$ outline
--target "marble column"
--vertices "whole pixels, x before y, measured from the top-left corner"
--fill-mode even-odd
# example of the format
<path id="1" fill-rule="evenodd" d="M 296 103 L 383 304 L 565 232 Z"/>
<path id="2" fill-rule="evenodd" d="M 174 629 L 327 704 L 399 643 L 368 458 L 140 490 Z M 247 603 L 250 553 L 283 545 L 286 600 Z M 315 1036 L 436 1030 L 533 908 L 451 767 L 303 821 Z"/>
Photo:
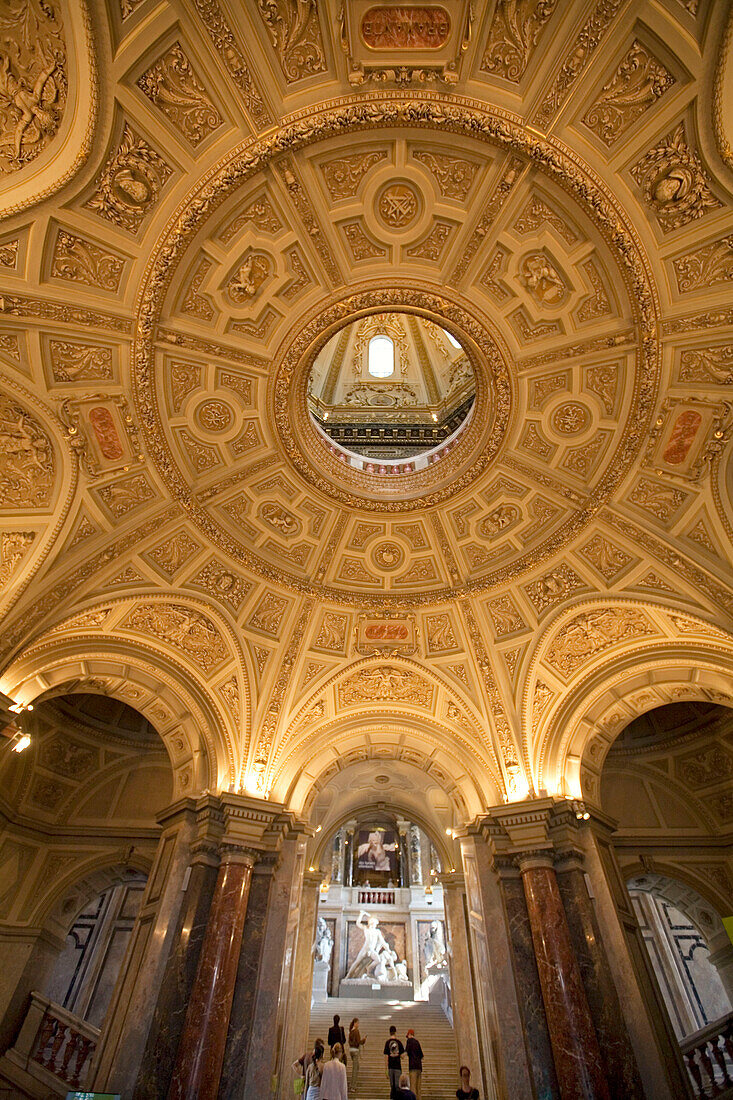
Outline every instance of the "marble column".
<path id="1" fill-rule="evenodd" d="M 169 1100 L 216 1100 L 218 1093 L 252 874 L 256 852 L 226 844 L 223 853 L 196 974 L 187 1010 L 172 1079 L 168 1094 Z"/>
<path id="2" fill-rule="evenodd" d="M 356 821 L 349 821 L 344 825 L 345 833 L 344 872 L 343 881 L 344 885 L 349 887 L 353 886 L 354 852 L 354 840 L 356 825 Z"/>
<path id="3" fill-rule="evenodd" d="M 465 884 L 462 874 L 441 875 L 443 886 L 444 905 L 447 928 L 447 946 L 450 965 L 452 1017 L 459 1063 L 473 1067 L 474 1078 L 478 1079 L 478 1071 L 481 1064 L 477 1030 L 477 1017 L 468 946 L 469 942 L 466 909 Z"/>
<path id="4" fill-rule="evenodd" d="M 256 864 L 253 873 L 226 1046 L 218 1100 L 240 1100 L 241 1096 L 269 1097 L 271 1080 L 275 1067 L 279 1038 L 276 1023 L 282 976 L 286 963 L 284 947 L 296 864 L 296 839 L 289 839 L 283 843 L 278 857 L 269 856 Z"/>
<path id="5" fill-rule="evenodd" d="M 577 843 L 584 855 L 584 869 L 589 878 L 595 900 L 594 907 L 601 934 L 607 949 L 607 956 L 647 1097 L 656 1100 L 672 1100 L 689 1095 L 689 1078 L 681 1057 L 680 1049 L 661 995 L 613 847 L 614 823 L 595 811 L 588 825 L 578 830 Z"/>
<path id="6" fill-rule="evenodd" d="M 410 883 L 407 833 L 409 826 L 409 822 L 402 820 L 398 820 L 399 850 L 400 859 L 399 884 L 401 888 L 409 887 Z"/>
<path id="7" fill-rule="evenodd" d="M 518 857 L 552 1047 L 555 1066 L 562 1100 L 611 1100 L 599 1047 L 577 960 L 575 956 L 550 852 L 523 853 Z"/>
<path id="8" fill-rule="evenodd" d="M 582 864 L 582 854 L 573 849 L 569 849 L 556 856 L 556 874 L 574 951 L 579 964 L 582 979 L 595 1027 L 610 1093 L 626 1100 L 644 1100 L 644 1090 L 596 917 L 586 884 Z"/>
<path id="9" fill-rule="evenodd" d="M 188 880 L 171 950 L 157 997 L 154 1015 L 134 1093 L 135 1100 L 155 1100 L 167 1094 L 172 1075 L 187 1008 L 197 969 L 218 871 L 218 861 L 208 851 L 198 853 L 190 867 Z"/>
<path id="10" fill-rule="evenodd" d="M 191 799 L 181 799 L 158 816 L 162 831 L 153 865 L 103 1027 L 87 1087 L 95 1091 L 118 1093 L 132 1097 L 144 1054 L 166 966 L 175 938 L 180 912 L 185 898 L 184 885 L 190 864 L 192 845 L 196 838 L 200 805 Z M 201 800 L 206 815 L 211 798 Z"/>
<path id="11" fill-rule="evenodd" d="M 556 1072 L 550 1034 L 525 894 L 520 874 L 512 860 L 497 860 L 495 865 L 498 872 L 514 966 L 514 976 L 525 1038 L 526 1056 L 537 1100 L 559 1100 L 561 1094 Z"/>
<path id="12" fill-rule="evenodd" d="M 303 1054 L 307 1046 L 313 970 L 313 949 L 321 875 L 317 872 L 306 871 L 303 876 L 302 885 L 299 896 L 297 936 L 295 942 L 285 1021 L 279 1066 L 279 1090 L 277 1094 L 283 1100 L 289 1100 L 292 1096 L 292 1075 L 290 1069 L 293 1062 Z"/>
<path id="13" fill-rule="evenodd" d="M 733 945 L 724 929 L 712 937 L 709 943 L 710 951 L 709 962 L 715 967 L 731 1004 L 733 1004 Z"/>
<path id="14" fill-rule="evenodd" d="M 336 834 L 333 841 L 331 864 L 331 882 L 335 884 L 341 884 L 343 881 L 344 857 L 344 831 L 342 827 Z"/>
<path id="15" fill-rule="evenodd" d="M 410 824 L 409 849 L 410 871 L 410 885 L 420 885 L 423 883 L 420 838 L 420 832 L 417 825 Z"/>

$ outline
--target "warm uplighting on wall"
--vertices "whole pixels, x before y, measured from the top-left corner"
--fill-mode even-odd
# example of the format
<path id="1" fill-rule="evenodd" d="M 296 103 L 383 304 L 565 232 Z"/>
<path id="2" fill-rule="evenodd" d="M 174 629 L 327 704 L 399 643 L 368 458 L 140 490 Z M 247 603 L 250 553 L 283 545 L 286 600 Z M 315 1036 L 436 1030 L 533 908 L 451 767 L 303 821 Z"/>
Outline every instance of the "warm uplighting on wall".
<path id="1" fill-rule="evenodd" d="M 519 765 L 517 764 L 511 764 L 507 766 L 507 793 L 506 798 L 507 802 L 517 802 L 525 800 L 528 796 L 529 792 L 529 785 Z"/>

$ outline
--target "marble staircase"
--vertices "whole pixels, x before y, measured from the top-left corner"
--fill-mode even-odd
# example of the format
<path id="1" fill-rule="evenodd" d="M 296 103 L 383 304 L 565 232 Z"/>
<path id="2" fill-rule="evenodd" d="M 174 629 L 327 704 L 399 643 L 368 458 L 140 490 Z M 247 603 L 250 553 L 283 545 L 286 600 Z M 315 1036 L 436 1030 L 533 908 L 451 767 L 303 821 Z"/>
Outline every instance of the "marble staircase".
<path id="1" fill-rule="evenodd" d="M 362 1052 L 359 1081 L 355 1092 L 349 1086 L 349 1100 L 389 1100 L 389 1091 L 385 1072 L 383 1049 L 391 1025 L 396 1026 L 398 1036 L 404 1044 L 407 1028 L 413 1028 L 425 1054 L 423 1077 L 422 1100 L 455 1100 L 455 1092 L 459 1085 L 457 1052 L 453 1030 L 439 1005 L 408 1001 L 393 1002 L 362 999 L 331 998 L 327 1002 L 314 1005 L 311 1011 L 309 1034 L 310 1050 L 316 1037 L 325 1039 L 334 1014 L 339 1014 L 345 1030 L 354 1016 L 359 1017 L 362 1036 L 368 1037 Z M 349 1059 L 347 1071 L 351 1087 L 351 1065 Z M 407 1058 L 403 1057 L 403 1066 L 407 1070 Z"/>

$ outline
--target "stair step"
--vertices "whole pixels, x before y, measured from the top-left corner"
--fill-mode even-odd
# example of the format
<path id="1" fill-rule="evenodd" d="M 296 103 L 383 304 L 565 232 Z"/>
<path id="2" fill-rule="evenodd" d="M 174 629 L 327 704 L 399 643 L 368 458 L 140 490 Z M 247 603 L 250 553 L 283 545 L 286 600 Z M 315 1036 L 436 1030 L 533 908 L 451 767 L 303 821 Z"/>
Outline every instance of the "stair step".
<path id="1" fill-rule="evenodd" d="M 325 1041 L 335 1013 L 346 1031 L 352 1018 L 359 1017 L 361 1034 L 368 1039 L 362 1051 L 358 1086 L 354 1093 L 349 1086 L 349 1100 L 388 1100 L 389 1092 L 385 1070 L 383 1050 L 391 1024 L 397 1028 L 397 1034 L 404 1044 L 407 1028 L 413 1028 L 424 1052 L 424 1066 L 422 1082 L 422 1100 L 455 1100 L 456 1090 L 459 1086 L 457 1053 L 453 1029 L 440 1006 L 425 1002 L 391 1001 L 351 998 L 331 998 L 326 1002 L 314 1005 L 311 1011 L 309 1031 L 309 1050 L 318 1036 Z M 351 1062 L 349 1058 L 346 1070 L 351 1084 Z M 407 1071 L 406 1057 L 402 1062 Z"/>

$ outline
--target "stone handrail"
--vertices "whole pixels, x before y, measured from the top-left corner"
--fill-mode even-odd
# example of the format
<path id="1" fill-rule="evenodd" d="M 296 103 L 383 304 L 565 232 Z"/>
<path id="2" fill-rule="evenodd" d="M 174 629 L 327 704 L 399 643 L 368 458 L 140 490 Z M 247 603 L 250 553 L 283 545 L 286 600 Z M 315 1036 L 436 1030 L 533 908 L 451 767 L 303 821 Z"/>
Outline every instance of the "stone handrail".
<path id="1" fill-rule="evenodd" d="M 714 1097 L 719 1097 L 733 1087 L 733 1012 L 687 1037 L 679 1044 L 693 1087 L 697 1100 L 710 1100 Z"/>
<path id="2" fill-rule="evenodd" d="M 6 1054 L 12 1064 L 62 1097 L 69 1088 L 74 1089 L 84 1083 L 100 1034 L 99 1030 L 37 992 L 33 992 L 25 1019 L 13 1048 Z"/>

